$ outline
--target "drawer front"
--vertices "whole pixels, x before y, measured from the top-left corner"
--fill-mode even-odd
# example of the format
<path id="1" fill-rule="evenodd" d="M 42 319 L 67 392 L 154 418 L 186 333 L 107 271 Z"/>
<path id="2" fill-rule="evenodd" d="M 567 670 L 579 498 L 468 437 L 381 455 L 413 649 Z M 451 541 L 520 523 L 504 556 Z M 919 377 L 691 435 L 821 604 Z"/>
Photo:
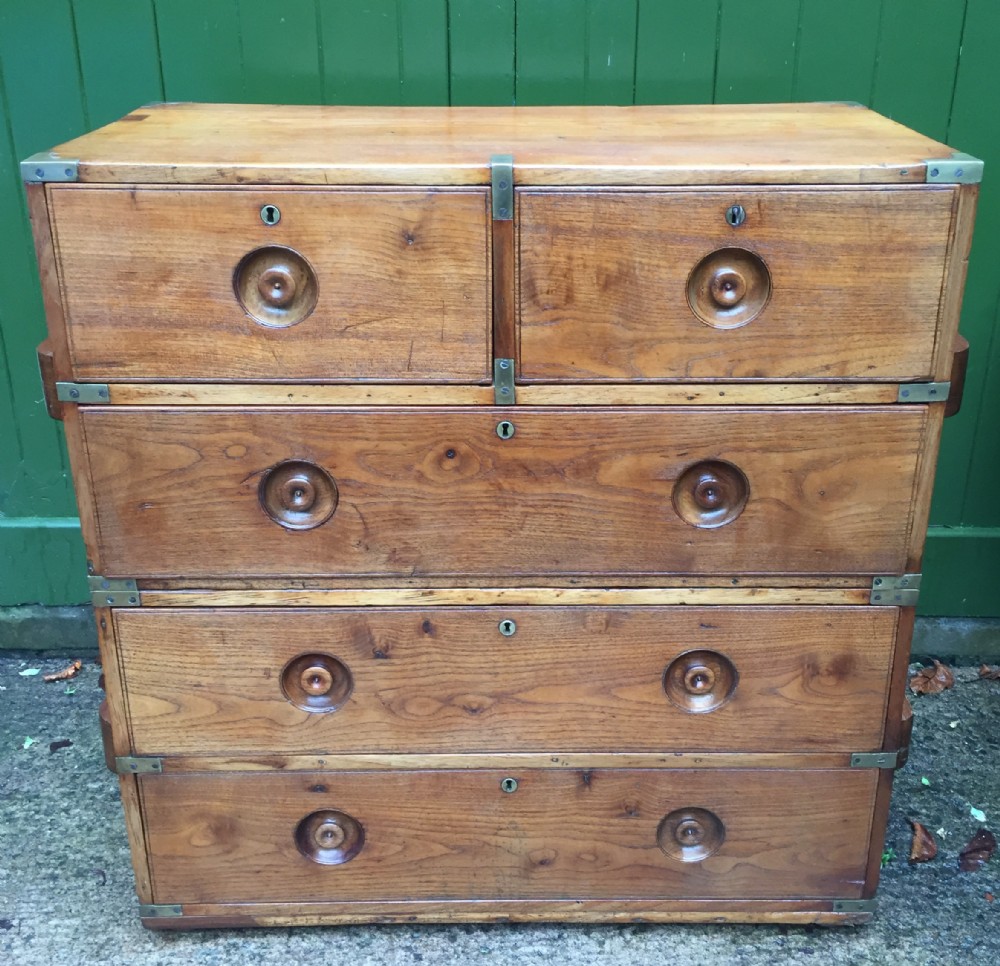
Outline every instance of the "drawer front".
<path id="1" fill-rule="evenodd" d="M 877 607 L 534 607 L 503 608 L 119 610 L 114 619 L 135 749 L 138 754 L 257 753 L 669 752 L 726 751 L 772 752 L 857 751 L 881 747 L 897 610 Z"/>
<path id="2" fill-rule="evenodd" d="M 106 576 L 353 575 L 463 575 L 741 573 L 900 573 L 907 559 L 911 507 L 928 407 L 889 408 L 770 409 L 492 410 L 309 411 L 137 410 L 89 407 L 82 410 L 98 522 L 101 572 Z M 513 426 L 513 436 L 499 438 L 499 421 Z"/>
<path id="3" fill-rule="evenodd" d="M 102 380 L 208 380 L 476 382 L 489 380 L 491 283 L 486 190 L 236 190 L 73 188 L 53 188 L 51 210 L 59 257 L 75 377 Z M 261 214 L 270 205 L 281 215 L 276 224 L 265 224 Z"/>
<path id="4" fill-rule="evenodd" d="M 294 775 L 156 776 L 140 779 L 154 900 L 159 903 L 450 898 L 711 898 L 858 897 L 864 879 L 877 771 L 615 770 L 585 772 L 553 769 L 511 774 L 493 771 L 308 773 Z M 505 794 L 500 782 L 516 776 L 517 790 Z"/>
<path id="5" fill-rule="evenodd" d="M 712 191 L 522 191 L 518 192 L 520 376 L 525 381 L 711 380 L 715 379 L 904 380 L 931 378 L 955 192 L 954 186 L 892 189 L 728 189 Z M 746 219 L 736 228 L 726 221 L 728 208 L 740 204 Z"/>

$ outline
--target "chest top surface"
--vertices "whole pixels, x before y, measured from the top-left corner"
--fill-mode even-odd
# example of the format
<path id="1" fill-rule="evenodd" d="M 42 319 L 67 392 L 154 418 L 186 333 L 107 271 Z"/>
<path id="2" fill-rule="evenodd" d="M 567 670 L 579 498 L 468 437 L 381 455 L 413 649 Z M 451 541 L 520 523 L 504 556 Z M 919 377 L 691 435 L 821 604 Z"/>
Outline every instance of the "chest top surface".
<path id="1" fill-rule="evenodd" d="M 847 103 L 597 107 L 410 107 L 286 106 L 167 103 L 141 107 L 120 120 L 24 162 L 25 180 L 70 180 L 94 183 L 203 184 L 489 184 L 491 155 L 512 154 L 519 185 L 890 184 L 973 180 L 978 161 L 953 156 L 951 149 L 859 105 Z"/>

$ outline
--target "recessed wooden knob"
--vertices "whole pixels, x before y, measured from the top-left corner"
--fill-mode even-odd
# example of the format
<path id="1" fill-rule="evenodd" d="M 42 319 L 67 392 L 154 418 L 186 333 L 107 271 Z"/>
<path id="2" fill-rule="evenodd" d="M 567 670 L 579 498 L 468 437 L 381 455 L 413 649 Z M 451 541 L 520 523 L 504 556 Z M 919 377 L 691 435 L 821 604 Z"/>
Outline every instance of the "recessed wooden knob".
<path id="1" fill-rule="evenodd" d="M 269 327 L 287 327 L 302 321 L 312 313 L 318 301 L 318 286 L 315 273 L 307 261 L 295 250 L 279 246 L 270 246 L 249 252 L 236 267 L 233 280 L 236 297 L 245 312 L 256 321 Z"/>
<path id="2" fill-rule="evenodd" d="M 321 810 L 307 816 L 298 823 L 294 835 L 298 850 L 307 858 L 321 865 L 336 865 L 348 862 L 360 852 L 364 844 L 364 830 L 359 822 L 345 813 L 335 810 Z"/>
<path id="3" fill-rule="evenodd" d="M 270 469 L 262 478 L 259 490 L 260 503 L 264 510 L 273 521 L 288 529 L 302 530 L 314 528 L 324 523 L 333 515 L 339 501 L 339 492 L 335 482 L 328 472 L 317 465 L 303 461 L 285 461 Z"/>
<path id="4" fill-rule="evenodd" d="M 258 289 L 265 302 L 277 308 L 284 308 L 294 301 L 296 290 L 296 281 L 294 276 L 286 265 L 278 265 L 264 270 L 258 278 Z"/>
<path id="5" fill-rule="evenodd" d="M 723 267 L 718 269 L 711 277 L 709 285 L 709 291 L 711 296 L 720 307 L 729 308 L 742 300 L 746 293 L 747 286 L 744 277 L 738 272 L 730 268 Z"/>
<path id="6" fill-rule="evenodd" d="M 730 523 L 738 517 L 745 507 L 749 493 L 749 483 L 741 470 L 728 462 L 712 460 L 694 464 L 686 469 L 677 480 L 673 489 L 672 500 L 675 511 L 687 523 L 698 528 L 715 528 Z"/>
<path id="7" fill-rule="evenodd" d="M 345 664 L 330 654 L 315 653 L 302 655 L 287 663 L 281 673 L 281 687 L 286 698 L 297 707 L 310 712 L 325 712 L 336 711 L 345 704 L 353 689 L 353 676 Z"/>
<path id="8" fill-rule="evenodd" d="M 702 861 L 719 850 L 725 839 L 725 828 L 720 819 L 712 812 L 702 808 L 682 808 L 671 812 L 661 822 L 657 831 L 657 842 L 662 851 L 670 857 L 683 862 L 695 862 Z"/>
<path id="9" fill-rule="evenodd" d="M 716 710 L 730 700 L 735 692 L 738 682 L 738 674 L 732 662 L 723 655 L 711 650 L 693 650 L 681 654 L 672 660 L 664 672 L 663 687 L 667 697 L 677 708 L 692 713 L 703 713 Z"/>
<path id="10" fill-rule="evenodd" d="M 696 266 L 689 277 L 687 290 L 688 302 L 694 314 L 700 321 L 717 328 L 735 328 L 745 324 L 758 316 L 769 300 L 771 292 L 771 277 L 766 265 L 758 255 L 745 249 L 726 248 L 710 253 Z"/>

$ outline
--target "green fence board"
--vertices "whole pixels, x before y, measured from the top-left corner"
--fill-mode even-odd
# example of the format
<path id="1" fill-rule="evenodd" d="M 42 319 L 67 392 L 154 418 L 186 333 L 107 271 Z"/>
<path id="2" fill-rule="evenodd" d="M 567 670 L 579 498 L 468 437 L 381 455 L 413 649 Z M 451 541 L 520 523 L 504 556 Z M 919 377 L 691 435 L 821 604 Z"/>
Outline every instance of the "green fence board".
<path id="1" fill-rule="evenodd" d="M 869 104 L 875 69 L 881 7 L 879 0 L 839 0 L 835 3 L 825 0 L 802 0 L 799 24 L 793 92 L 793 100 L 800 101 L 846 100 Z"/>
<path id="2" fill-rule="evenodd" d="M 396 0 L 369 0 L 363 4 L 324 4 L 322 10 L 322 36 L 325 77 L 325 98 L 328 103 L 392 105 L 400 103 L 400 51 Z"/>
<path id="3" fill-rule="evenodd" d="M 210 101 L 240 103 L 246 101 L 244 84 L 237 0 L 156 0 L 155 7 L 165 99 L 173 101 Z"/>
<path id="4" fill-rule="evenodd" d="M 799 0 L 723 0 L 719 31 L 719 59 L 713 100 L 719 103 L 787 102 L 791 100 L 794 81 L 798 22 Z"/>
<path id="5" fill-rule="evenodd" d="M 56 0 L 47 11 L 45 38 L 47 56 L 40 59 L 36 47 L 39 32 L 32 5 L 13 2 L 0 8 L 0 59 L 6 123 L 0 151 L 0 222 L 3 226 L 5 278 L 17 281 L 4 286 L 0 308 L 7 381 L 13 403 L 15 426 L 12 436 L 3 440 L 4 483 L 0 493 L 0 515 L 57 515 L 72 511 L 74 505 L 68 483 L 60 430 L 48 417 L 42 399 L 35 349 L 45 334 L 41 295 L 24 196 L 17 161 L 26 156 L 48 148 L 86 128 L 72 11 L 66 0 Z M 39 64 L 44 63 L 44 81 L 39 81 Z"/>
<path id="6" fill-rule="evenodd" d="M 559 104 L 581 104 L 585 94 L 587 24 L 586 17 L 581 15 L 581 4 L 575 0 L 520 1 L 516 13 L 516 98 L 518 103 L 530 105 Z"/>
<path id="7" fill-rule="evenodd" d="M 984 578 L 968 582 L 959 572 L 964 552 L 996 573 L 1000 506 L 993 493 L 1000 466 L 1000 340 L 993 335 L 1000 322 L 1000 182 L 1000 72 L 992 49 L 1000 32 L 1000 5 L 993 0 L 841 0 L 509 0 L 365 0 L 357 5 L 316 0 L 50 0 L 43 12 L 25 0 L 0 1 L 0 217 L 6 277 L 16 279 L 0 300 L 0 552 L 0 604 L 33 601 L 64 603 L 80 600 L 82 552 L 73 522 L 61 429 L 44 415 L 33 350 L 45 330 L 17 162 L 153 99 L 378 104 L 677 103 L 855 99 L 987 161 L 962 323 L 973 344 L 964 413 L 946 423 L 928 547 L 925 613 L 1000 614 L 1000 605 Z"/>
<path id="8" fill-rule="evenodd" d="M 956 441 L 970 457 L 967 476 L 952 475 L 946 462 L 952 451 L 945 452 L 941 465 L 946 492 L 963 492 L 962 522 L 985 526 L 1000 527 L 1000 502 L 996 497 L 1000 466 L 1000 342 L 996 335 L 1000 319 L 1000 201 L 1000 106 L 997 102 L 998 74 L 995 42 L 1000 38 L 1000 6 L 993 0 L 969 0 L 950 125 L 947 134 L 962 149 L 987 159 L 986 179 L 980 197 L 961 327 L 972 343 L 967 404 L 961 439 Z"/>
<path id="9" fill-rule="evenodd" d="M 636 49 L 635 104 L 686 104 L 711 103 L 714 99 L 717 58 L 717 40 L 722 0 L 694 0 L 684 5 L 682 15 L 678 5 L 641 0 L 638 7 Z"/>
<path id="10" fill-rule="evenodd" d="M 583 101 L 588 104 L 632 104 L 634 99 L 637 16 L 638 0 L 588 0 L 586 19 L 586 51 Z"/>
<path id="11" fill-rule="evenodd" d="M 449 0 L 449 43 L 450 103 L 457 105 L 509 105 L 515 102 L 515 49 L 514 39 L 515 7 L 514 0 Z"/>
<path id="12" fill-rule="evenodd" d="M 152 0 L 75 0 L 74 9 L 77 44 L 89 127 L 104 125 L 143 104 L 164 99 L 155 15 Z"/>
<path id="13" fill-rule="evenodd" d="M 238 0 L 244 86 L 243 97 L 248 102 L 271 104 L 278 103 L 322 103 L 323 98 L 316 0 L 282 0 L 278 3 L 268 0 Z"/>

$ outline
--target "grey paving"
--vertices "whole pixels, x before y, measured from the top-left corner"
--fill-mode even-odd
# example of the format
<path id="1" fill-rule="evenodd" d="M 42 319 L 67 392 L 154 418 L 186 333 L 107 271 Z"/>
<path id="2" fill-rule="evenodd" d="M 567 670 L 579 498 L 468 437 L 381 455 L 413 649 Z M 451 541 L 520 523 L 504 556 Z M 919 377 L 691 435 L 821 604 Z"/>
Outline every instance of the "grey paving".
<path id="1" fill-rule="evenodd" d="M 98 667 L 88 658 L 82 674 L 68 686 L 18 675 L 24 668 L 58 669 L 66 660 L 28 653 L 0 655 L 0 828 L 0 963 L 15 966 L 87 966 L 91 964 L 339 964 L 391 966 L 422 963 L 558 964 L 793 963 L 830 964 L 1000 964 L 1000 856 L 978 873 L 962 873 L 957 869 L 956 853 L 979 826 L 969 806 L 984 810 L 987 826 L 1000 832 L 1000 777 L 995 766 L 1000 720 L 1000 684 L 977 680 L 974 668 L 957 668 L 955 690 L 918 700 L 912 760 L 897 776 L 887 843 L 895 852 L 884 871 L 877 918 L 867 926 L 843 929 L 724 926 L 398 926 L 207 931 L 181 934 L 152 934 L 139 925 L 115 779 L 104 770 L 96 716 Z M 909 816 L 941 833 L 939 858 L 924 866 L 909 866 Z M 50 751 L 50 742 L 72 740 L 72 746 Z"/>

